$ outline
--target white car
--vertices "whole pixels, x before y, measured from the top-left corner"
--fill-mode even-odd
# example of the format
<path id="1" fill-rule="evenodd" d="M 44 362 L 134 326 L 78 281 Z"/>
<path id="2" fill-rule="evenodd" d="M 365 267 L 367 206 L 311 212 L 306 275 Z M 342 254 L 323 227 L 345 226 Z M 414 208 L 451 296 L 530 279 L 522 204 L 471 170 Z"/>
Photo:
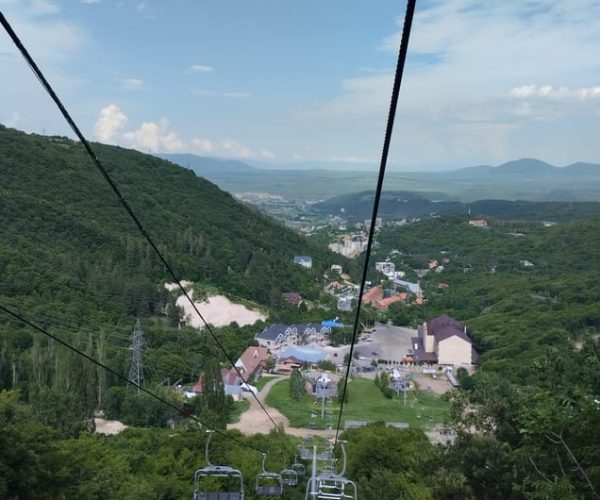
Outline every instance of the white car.
<path id="1" fill-rule="evenodd" d="M 251 392 L 256 395 L 257 393 L 258 395 L 258 391 L 256 387 L 246 383 L 240 384 L 243 391 Z"/>

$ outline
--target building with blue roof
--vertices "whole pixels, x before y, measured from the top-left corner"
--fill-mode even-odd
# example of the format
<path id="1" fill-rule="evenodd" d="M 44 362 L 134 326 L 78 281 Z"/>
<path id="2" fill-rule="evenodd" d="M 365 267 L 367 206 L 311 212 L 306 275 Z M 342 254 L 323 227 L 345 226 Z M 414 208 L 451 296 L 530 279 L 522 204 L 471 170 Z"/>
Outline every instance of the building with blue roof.
<path id="1" fill-rule="evenodd" d="M 343 324 L 338 322 L 336 318 L 332 320 L 326 320 L 322 322 L 321 323 L 322 326 L 330 329 L 333 328 L 339 328 L 344 326 Z"/>
<path id="2" fill-rule="evenodd" d="M 301 346 L 290 346 L 283 351 L 279 357 L 279 362 L 287 362 L 291 361 L 299 364 L 316 363 L 325 359 L 327 354 L 321 349 L 315 347 Z"/>

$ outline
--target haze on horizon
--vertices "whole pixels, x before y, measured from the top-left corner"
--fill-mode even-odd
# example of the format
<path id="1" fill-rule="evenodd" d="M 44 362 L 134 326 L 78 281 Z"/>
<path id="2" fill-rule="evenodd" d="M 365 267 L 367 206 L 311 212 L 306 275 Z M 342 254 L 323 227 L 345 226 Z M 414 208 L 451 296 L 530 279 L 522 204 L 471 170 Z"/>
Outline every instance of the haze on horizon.
<path id="1" fill-rule="evenodd" d="M 30 0 L 0 0 L 0 7 L 89 138 L 153 153 L 184 153 L 241 159 L 257 165 L 319 165 L 357 170 L 378 163 L 405 5 L 386 0 L 374 7 L 358 0 L 306 1 L 300 4 L 224 2 L 82 0 L 76 1 Z M 561 167 L 578 161 L 600 163 L 600 87 L 597 68 L 600 64 L 600 4 L 594 0 L 509 2 L 472 0 L 418 1 L 389 163 L 401 170 L 432 170 L 498 164 L 529 156 Z M 61 118 L 5 34 L 0 39 L 0 64 L 4 78 L 0 109 L 0 123 L 30 132 L 71 136 Z"/>

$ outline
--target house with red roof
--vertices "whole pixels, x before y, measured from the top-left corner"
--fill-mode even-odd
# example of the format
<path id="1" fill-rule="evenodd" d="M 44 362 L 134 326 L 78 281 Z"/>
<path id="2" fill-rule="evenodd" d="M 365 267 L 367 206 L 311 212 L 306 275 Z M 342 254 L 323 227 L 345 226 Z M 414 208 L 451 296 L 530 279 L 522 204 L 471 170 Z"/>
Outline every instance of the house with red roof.
<path id="1" fill-rule="evenodd" d="M 235 365 L 245 380 L 249 382 L 256 380 L 260 377 L 268 359 L 270 356 L 269 351 L 266 347 L 258 346 L 249 346 L 244 352 L 237 361 Z"/>
<path id="2" fill-rule="evenodd" d="M 477 352 L 473 349 L 471 339 L 464 324 L 451 317 L 444 315 L 423 323 L 418 328 L 418 336 L 411 339 L 413 347 L 415 362 L 422 362 L 450 366 L 470 366 L 477 363 Z"/>

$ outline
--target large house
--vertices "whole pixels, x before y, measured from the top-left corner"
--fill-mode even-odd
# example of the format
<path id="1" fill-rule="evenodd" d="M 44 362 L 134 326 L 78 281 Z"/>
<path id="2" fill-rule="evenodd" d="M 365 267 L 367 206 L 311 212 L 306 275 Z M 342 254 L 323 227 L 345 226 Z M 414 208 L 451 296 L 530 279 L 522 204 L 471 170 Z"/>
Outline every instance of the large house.
<path id="1" fill-rule="evenodd" d="M 266 363 L 270 356 L 267 348 L 260 346 L 249 346 L 236 362 L 235 366 L 246 381 L 253 381 L 257 379 L 261 376 L 262 372 L 266 365 Z M 232 369 L 237 374 L 236 371 Z"/>
<path id="2" fill-rule="evenodd" d="M 440 316 L 420 325 L 418 329 L 418 336 L 412 338 L 412 342 L 415 362 L 422 362 L 450 366 L 470 366 L 477 362 L 477 354 L 473 348 L 471 340 L 464 324 L 448 316 Z"/>
<path id="3" fill-rule="evenodd" d="M 288 325 L 287 324 L 274 324 L 266 328 L 261 332 L 254 336 L 260 346 L 268 349 L 274 355 L 278 355 L 287 347 L 316 342 L 320 342 L 324 340 L 326 334 L 330 333 L 331 326 L 315 323 Z"/>
<path id="4" fill-rule="evenodd" d="M 267 327 L 260 333 L 256 334 L 255 338 L 260 346 L 265 347 L 273 354 L 276 355 L 280 353 L 285 347 L 298 344 L 298 331 L 296 326 L 277 323 Z"/>

